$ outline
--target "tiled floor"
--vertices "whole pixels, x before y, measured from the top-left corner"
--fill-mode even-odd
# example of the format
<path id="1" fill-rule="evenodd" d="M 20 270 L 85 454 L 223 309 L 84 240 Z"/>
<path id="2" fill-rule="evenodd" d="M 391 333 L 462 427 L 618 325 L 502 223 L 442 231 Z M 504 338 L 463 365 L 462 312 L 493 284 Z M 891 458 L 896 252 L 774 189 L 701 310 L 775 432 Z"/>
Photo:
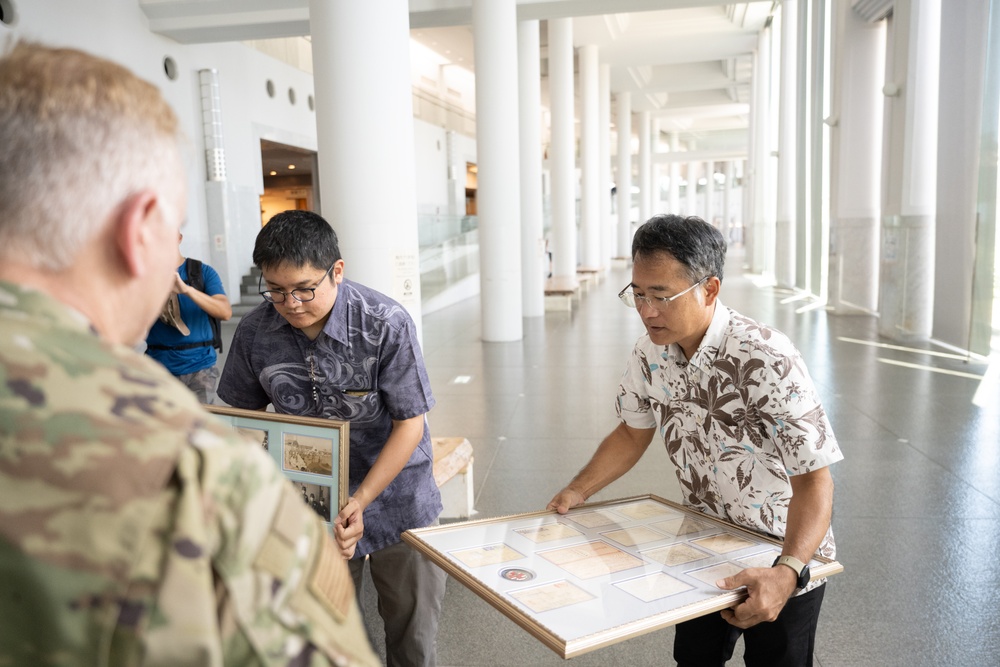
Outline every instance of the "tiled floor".
<path id="1" fill-rule="evenodd" d="M 759 286 L 738 271 L 743 257 L 732 255 L 722 290 L 723 303 L 786 332 L 801 350 L 823 398 L 846 460 L 832 467 L 836 482 L 834 528 L 843 572 L 830 580 L 818 632 L 816 659 L 821 667 L 995 665 L 1000 651 L 1000 622 L 996 604 L 1000 583 L 1000 387 L 980 390 L 981 408 L 972 403 L 985 365 L 932 355 L 931 345 L 917 345 L 918 351 L 877 347 L 876 320 L 871 316 L 837 317 L 818 309 L 797 312 L 807 301 L 784 302 L 790 294 Z M 475 507 L 481 517 L 539 510 L 589 458 L 601 439 L 615 424 L 613 400 L 624 361 L 642 329 L 640 319 L 617 301 L 614 294 L 629 281 L 628 269 L 615 269 L 585 295 L 573 313 L 552 313 L 526 322 L 523 341 L 494 345 L 480 341 L 478 297 L 423 317 L 424 352 L 437 403 L 429 418 L 433 434 L 466 436 L 475 448 Z M 453 579 L 448 585 L 439 632 L 439 664 L 451 667 L 529 667 L 564 664 L 564 660 Z M 572 659 L 574 666 L 621 665 L 630 667 L 671 665 L 672 630 L 668 628 Z M 676 483 L 662 444 L 657 439 L 637 467 L 594 499 L 652 493 L 677 500 Z M 468 384 L 454 383 L 457 376 L 470 376 Z"/>

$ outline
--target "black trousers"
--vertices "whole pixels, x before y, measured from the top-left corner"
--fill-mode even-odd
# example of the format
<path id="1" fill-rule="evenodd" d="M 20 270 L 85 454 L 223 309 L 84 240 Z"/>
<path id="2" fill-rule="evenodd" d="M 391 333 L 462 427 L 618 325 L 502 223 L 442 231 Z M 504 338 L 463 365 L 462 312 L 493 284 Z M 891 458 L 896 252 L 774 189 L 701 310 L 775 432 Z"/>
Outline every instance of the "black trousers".
<path id="1" fill-rule="evenodd" d="M 825 590 L 825 584 L 804 594 L 791 598 L 774 622 L 762 623 L 745 630 L 729 625 L 720 614 L 714 613 L 676 625 L 674 657 L 679 667 L 721 667 L 731 658 L 737 641 L 742 634 L 745 642 L 744 661 L 748 667 L 812 667 L 818 617 Z"/>

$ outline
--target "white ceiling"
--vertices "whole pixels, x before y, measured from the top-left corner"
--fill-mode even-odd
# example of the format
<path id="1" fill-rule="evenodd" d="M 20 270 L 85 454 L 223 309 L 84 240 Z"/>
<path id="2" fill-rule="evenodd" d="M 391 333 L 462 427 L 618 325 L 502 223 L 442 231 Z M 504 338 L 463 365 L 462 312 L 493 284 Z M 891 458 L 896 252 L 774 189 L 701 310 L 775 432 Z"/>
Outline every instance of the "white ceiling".
<path id="1" fill-rule="evenodd" d="M 757 44 L 757 35 L 779 3 L 771 1 L 721 3 L 710 0 L 518 0 L 518 19 L 541 19 L 573 17 L 574 45 L 597 45 L 601 63 L 610 65 L 612 93 L 631 91 L 633 111 L 650 111 L 664 132 L 679 131 L 682 144 L 698 150 L 746 150 L 753 52 Z M 308 35 L 308 0 L 138 0 L 154 31 L 181 42 L 192 43 L 263 39 Z M 412 38 L 462 67 L 474 70 L 471 0 L 409 0 Z M 542 22 L 542 60 L 546 57 L 546 29 Z M 541 64 L 544 78 L 547 63 Z"/>

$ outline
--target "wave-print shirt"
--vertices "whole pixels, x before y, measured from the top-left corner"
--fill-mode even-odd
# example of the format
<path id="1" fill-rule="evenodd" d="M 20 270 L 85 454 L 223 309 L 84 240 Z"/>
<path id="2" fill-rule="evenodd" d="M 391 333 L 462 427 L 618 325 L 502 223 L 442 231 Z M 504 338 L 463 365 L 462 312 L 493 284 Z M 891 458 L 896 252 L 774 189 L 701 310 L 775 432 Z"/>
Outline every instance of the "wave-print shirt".
<path id="1" fill-rule="evenodd" d="M 631 428 L 658 428 L 675 468 L 685 505 L 752 530 L 780 538 L 785 536 L 788 505 L 791 495 L 789 477 L 820 469 L 844 458 L 800 354 L 784 334 L 737 313 L 717 302 L 713 319 L 696 353 L 687 361 L 679 345 L 659 346 L 646 335 L 638 339 L 622 379 L 617 404 L 618 417 Z M 820 555 L 835 558 L 834 537 L 830 526 L 819 550 Z"/>
<path id="2" fill-rule="evenodd" d="M 320 335 L 313 341 L 286 321 L 270 303 L 263 302 L 244 317 L 238 325 L 216 393 L 233 408 L 260 409 L 271 403 L 278 413 L 349 421 L 350 445 L 349 485 L 352 495 L 365 478 L 390 435 L 393 420 L 403 420 L 425 414 L 435 405 L 412 318 L 399 303 L 372 289 L 346 279 L 340 284 L 332 312 Z M 358 542 L 355 559 L 399 542 L 402 531 L 431 524 L 442 511 L 441 497 L 433 476 L 433 452 L 426 419 L 422 439 L 403 470 L 364 511 L 364 537 Z"/>

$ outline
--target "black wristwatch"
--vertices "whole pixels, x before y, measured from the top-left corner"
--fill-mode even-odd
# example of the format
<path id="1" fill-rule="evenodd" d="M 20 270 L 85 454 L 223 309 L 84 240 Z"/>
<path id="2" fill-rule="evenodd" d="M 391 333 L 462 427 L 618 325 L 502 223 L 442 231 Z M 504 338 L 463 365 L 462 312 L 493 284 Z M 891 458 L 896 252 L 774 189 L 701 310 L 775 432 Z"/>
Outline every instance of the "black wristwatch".
<path id="1" fill-rule="evenodd" d="M 803 589 L 810 583 L 810 571 L 808 565 L 791 556 L 785 555 L 781 555 L 776 558 L 772 566 L 785 565 L 794 571 L 797 577 L 796 590 Z"/>

